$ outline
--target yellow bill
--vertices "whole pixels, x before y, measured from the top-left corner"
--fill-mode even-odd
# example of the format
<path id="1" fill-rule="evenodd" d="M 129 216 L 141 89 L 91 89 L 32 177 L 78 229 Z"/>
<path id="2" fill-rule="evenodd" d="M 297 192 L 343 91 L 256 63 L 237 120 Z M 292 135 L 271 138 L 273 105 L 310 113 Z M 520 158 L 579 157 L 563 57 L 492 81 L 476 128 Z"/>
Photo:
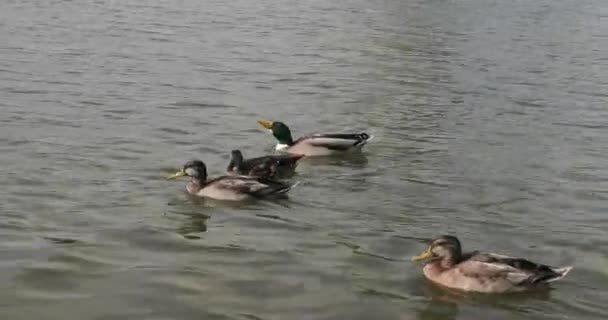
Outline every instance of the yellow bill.
<path id="1" fill-rule="evenodd" d="M 430 248 L 429 248 L 425 250 L 425 251 L 418 255 L 411 258 L 413 262 L 414 261 L 420 261 L 432 258 L 433 257 L 433 253 L 431 252 Z"/>
<path id="2" fill-rule="evenodd" d="M 257 122 L 262 126 L 267 129 L 271 129 L 273 124 L 273 121 L 267 120 L 258 120 Z"/>
<path id="3" fill-rule="evenodd" d="M 182 170 L 179 171 L 167 177 L 167 179 L 175 179 L 181 177 L 186 176 L 186 173 Z"/>

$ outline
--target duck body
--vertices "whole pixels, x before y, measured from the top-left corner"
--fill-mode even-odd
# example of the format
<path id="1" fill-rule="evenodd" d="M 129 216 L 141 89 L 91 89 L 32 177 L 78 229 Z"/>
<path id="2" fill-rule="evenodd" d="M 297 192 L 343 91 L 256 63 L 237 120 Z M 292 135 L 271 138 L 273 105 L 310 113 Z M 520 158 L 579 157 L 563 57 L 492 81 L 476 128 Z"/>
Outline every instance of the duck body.
<path id="1" fill-rule="evenodd" d="M 370 141 L 373 137 L 364 132 L 360 133 L 344 134 L 323 134 L 319 133 L 305 136 L 293 141 L 290 129 L 282 122 L 266 120 L 259 120 L 258 123 L 271 132 L 278 142 L 275 148 L 278 151 L 286 152 L 290 154 L 309 156 L 326 156 L 342 154 L 351 152 L 360 151 L 365 144 Z"/>
<path id="2" fill-rule="evenodd" d="M 251 199 L 284 196 L 293 186 L 279 182 L 261 178 L 248 176 L 222 176 L 209 181 L 202 185 L 194 181 L 190 181 L 186 187 L 187 192 L 193 195 L 203 197 L 219 200 L 236 201 L 241 201 Z"/>
<path id="3" fill-rule="evenodd" d="M 443 236 L 434 240 L 426 251 L 420 255 L 413 258 L 415 260 L 433 259 L 423 267 L 423 273 L 428 280 L 448 288 L 471 292 L 488 293 L 499 293 L 520 292 L 540 288 L 547 287 L 549 283 L 559 280 L 566 276 L 572 267 L 557 268 L 524 259 L 484 252 L 461 253 L 460 244 L 455 237 Z"/>
<path id="4" fill-rule="evenodd" d="M 276 148 L 279 151 L 283 151 L 291 154 L 311 156 L 328 156 L 361 151 L 362 148 L 372 137 L 365 133 L 361 133 L 357 134 L 315 134 L 300 138 L 290 145 L 282 144 L 278 144 Z"/>
<path id="5" fill-rule="evenodd" d="M 252 199 L 267 198 L 281 196 L 285 196 L 296 184 L 291 185 L 261 177 L 244 176 L 240 175 L 230 176 L 221 176 L 207 181 L 206 168 L 203 161 L 189 161 L 182 169 L 168 178 L 175 178 L 184 176 L 188 176 L 192 179 L 186 186 L 186 191 L 192 195 L 220 200 L 237 201 Z"/>
<path id="6" fill-rule="evenodd" d="M 549 283 L 561 279 L 570 271 L 571 267 L 561 268 L 555 268 L 522 259 L 488 253 L 475 253 L 469 258 L 453 266 L 444 266 L 440 260 L 429 263 L 422 269 L 426 278 L 435 283 L 454 289 L 466 291 L 486 293 L 498 293 L 519 292 L 545 286 Z"/>
<path id="7" fill-rule="evenodd" d="M 271 155 L 247 159 L 244 159 L 240 150 L 233 150 L 231 159 L 226 172 L 231 175 L 244 175 L 260 177 L 272 177 L 276 175 L 282 175 L 291 173 L 295 170 L 297 163 L 303 156 L 301 155 Z"/>

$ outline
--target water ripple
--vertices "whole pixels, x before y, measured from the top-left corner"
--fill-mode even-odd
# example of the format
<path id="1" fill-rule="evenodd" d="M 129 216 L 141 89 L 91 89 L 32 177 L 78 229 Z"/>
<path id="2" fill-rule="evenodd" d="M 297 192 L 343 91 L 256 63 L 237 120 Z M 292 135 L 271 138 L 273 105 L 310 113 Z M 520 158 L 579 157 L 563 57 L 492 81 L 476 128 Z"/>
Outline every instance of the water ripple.
<path id="1" fill-rule="evenodd" d="M 2 315 L 7 319 L 140 319 L 510 319 L 605 319 L 606 235 L 605 201 L 608 197 L 605 96 L 602 17 L 600 0 L 577 2 L 562 0 L 491 2 L 475 0 L 451 1 L 317 1 L 286 3 L 264 1 L 168 1 L 145 3 L 134 1 L 23 1 L 7 1 L 0 12 L 0 20 L 10 36 L 0 46 L 1 142 L 0 273 Z M 255 120 L 263 116 L 288 123 L 295 136 L 316 132 L 340 132 L 364 130 L 377 136 L 358 157 L 302 160 L 293 179 L 302 182 L 286 200 L 232 204 L 193 198 L 183 192 L 185 181 L 165 181 L 164 176 L 193 157 L 206 161 L 211 177 L 223 174 L 231 149 L 239 148 L 251 156 L 273 153 L 274 140 L 260 129 Z M 497 251 L 554 264 L 574 263 L 574 272 L 543 296 L 487 297 L 449 293 L 426 282 L 419 267 L 407 258 L 420 252 L 432 236 L 444 233 L 458 234 L 465 248 Z"/>

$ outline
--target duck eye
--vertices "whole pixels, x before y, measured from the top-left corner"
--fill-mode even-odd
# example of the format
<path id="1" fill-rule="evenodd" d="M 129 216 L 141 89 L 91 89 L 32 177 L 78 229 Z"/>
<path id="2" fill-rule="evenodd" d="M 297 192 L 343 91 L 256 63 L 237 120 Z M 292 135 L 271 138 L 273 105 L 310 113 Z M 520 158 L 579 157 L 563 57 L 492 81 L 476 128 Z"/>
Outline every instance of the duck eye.
<path id="1" fill-rule="evenodd" d="M 445 245 L 449 242 L 442 240 L 440 240 L 436 242 L 435 241 L 434 246 L 440 246 Z"/>

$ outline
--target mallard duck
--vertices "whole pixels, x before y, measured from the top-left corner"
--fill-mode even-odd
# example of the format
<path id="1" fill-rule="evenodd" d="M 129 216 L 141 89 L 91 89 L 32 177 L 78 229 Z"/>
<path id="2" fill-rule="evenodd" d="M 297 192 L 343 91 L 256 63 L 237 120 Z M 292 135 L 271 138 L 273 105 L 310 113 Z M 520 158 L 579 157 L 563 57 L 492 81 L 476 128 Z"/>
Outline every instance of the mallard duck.
<path id="1" fill-rule="evenodd" d="M 264 177 L 274 177 L 276 174 L 287 173 L 294 170 L 297 165 L 297 161 L 304 157 L 301 155 L 271 155 L 253 158 L 245 160 L 241 151 L 239 150 L 232 150 L 230 163 L 227 168 L 227 173 L 233 175 L 244 175 Z"/>
<path id="2" fill-rule="evenodd" d="M 478 252 L 462 253 L 460 241 L 456 237 L 444 235 L 432 240 L 426 251 L 411 259 L 417 261 L 432 259 L 423 267 L 423 272 L 426 278 L 435 283 L 450 288 L 473 292 L 492 293 L 518 292 L 545 286 L 549 283 L 562 279 L 572 268 L 571 266 L 558 268 L 532 262 L 524 259 L 489 253 Z"/>
<path id="3" fill-rule="evenodd" d="M 206 166 L 201 160 L 194 160 L 186 163 L 181 170 L 168 177 L 168 179 L 174 179 L 180 177 L 187 176 L 192 178 L 186 187 L 187 192 L 193 195 L 221 200 L 234 200 L 239 201 L 254 198 L 262 198 L 283 195 L 289 191 L 295 185 L 290 185 L 280 182 L 270 180 L 265 178 L 245 176 L 222 176 L 207 181 L 207 171 Z"/>
<path id="4" fill-rule="evenodd" d="M 373 138 L 373 137 L 364 132 L 355 134 L 314 134 L 302 137 L 296 140 L 293 139 L 289 128 L 283 123 L 278 121 L 262 120 L 257 121 L 263 127 L 271 131 L 271 132 L 278 142 L 275 149 L 279 151 L 283 151 L 294 154 L 309 156 L 324 156 L 344 153 L 359 150 L 369 141 Z"/>

